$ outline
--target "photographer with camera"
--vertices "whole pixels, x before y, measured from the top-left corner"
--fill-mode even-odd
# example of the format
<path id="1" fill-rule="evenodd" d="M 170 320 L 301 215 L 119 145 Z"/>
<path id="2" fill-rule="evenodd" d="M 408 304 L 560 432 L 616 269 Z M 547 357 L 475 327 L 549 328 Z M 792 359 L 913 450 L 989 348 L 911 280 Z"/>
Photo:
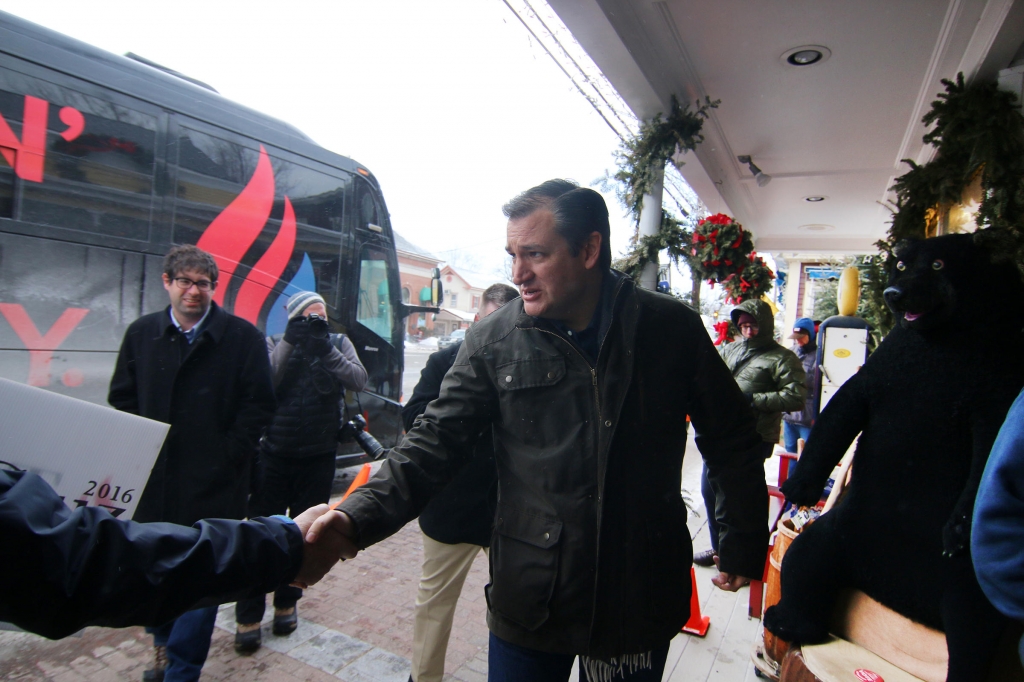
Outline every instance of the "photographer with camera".
<path id="1" fill-rule="evenodd" d="M 260 460 L 264 467 L 264 477 L 249 511 L 252 517 L 287 513 L 293 516 L 315 505 L 328 502 L 334 476 L 338 427 L 341 416 L 340 403 L 347 388 L 357 392 L 364 387 L 368 375 L 346 335 L 330 333 L 324 299 L 314 292 L 298 292 L 287 302 L 288 323 L 283 336 L 266 338 L 278 407 L 260 444 Z M 252 653 L 261 646 L 260 624 L 265 610 L 265 598 L 261 596 L 237 602 L 235 648 L 238 653 Z M 274 635 L 289 635 L 297 626 L 296 604 L 303 592 L 298 588 L 284 585 L 274 593 Z"/>

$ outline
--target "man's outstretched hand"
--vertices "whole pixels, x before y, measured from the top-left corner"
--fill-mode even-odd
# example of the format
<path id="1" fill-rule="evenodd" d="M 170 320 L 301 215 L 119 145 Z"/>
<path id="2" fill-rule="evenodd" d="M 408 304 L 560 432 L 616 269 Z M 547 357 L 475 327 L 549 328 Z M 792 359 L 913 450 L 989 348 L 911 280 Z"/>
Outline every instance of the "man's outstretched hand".
<path id="1" fill-rule="evenodd" d="M 719 573 L 712 577 L 712 582 L 719 588 L 726 591 L 735 592 L 744 586 L 750 583 L 750 579 L 740 575 L 722 572 L 719 565 L 719 559 L 716 555 L 714 559 L 717 568 L 719 568 Z"/>
<path id="2" fill-rule="evenodd" d="M 353 542 L 354 530 L 351 520 L 343 513 L 330 510 L 326 504 L 321 504 L 307 510 L 298 516 L 294 520 L 304 538 L 304 547 L 301 567 L 293 583 L 295 587 L 305 588 L 319 581 L 338 561 L 355 557 L 359 550 Z"/>

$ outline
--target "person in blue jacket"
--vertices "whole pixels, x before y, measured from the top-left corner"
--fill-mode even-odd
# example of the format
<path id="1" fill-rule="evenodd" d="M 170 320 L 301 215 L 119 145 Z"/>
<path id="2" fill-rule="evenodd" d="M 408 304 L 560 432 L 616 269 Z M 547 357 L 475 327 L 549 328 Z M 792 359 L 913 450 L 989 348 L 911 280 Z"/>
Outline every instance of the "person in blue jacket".
<path id="1" fill-rule="evenodd" d="M 109 627 L 158 626 L 197 606 L 209 606 L 263 594 L 283 584 L 310 585 L 320 580 L 340 558 L 355 557 L 355 548 L 340 533 L 328 531 L 313 535 L 307 533 L 313 521 L 329 510 L 326 504 L 314 507 L 295 518 L 271 517 L 242 521 L 222 519 L 201 520 L 191 527 L 160 522 L 142 523 L 114 518 L 106 509 L 84 506 L 72 511 L 42 478 L 31 472 L 0 470 L 0 533 L 4 546 L 4 558 L 0 563 L 0 620 L 52 639 L 63 638 L 89 625 Z"/>
<path id="2" fill-rule="evenodd" d="M 971 532 L 971 552 L 976 576 L 984 594 L 995 607 L 1007 617 L 1024 622 L 1024 390 L 1011 407 L 994 443 L 981 480 L 975 502 Z M 1024 665 L 1024 638 L 1018 648 Z"/>

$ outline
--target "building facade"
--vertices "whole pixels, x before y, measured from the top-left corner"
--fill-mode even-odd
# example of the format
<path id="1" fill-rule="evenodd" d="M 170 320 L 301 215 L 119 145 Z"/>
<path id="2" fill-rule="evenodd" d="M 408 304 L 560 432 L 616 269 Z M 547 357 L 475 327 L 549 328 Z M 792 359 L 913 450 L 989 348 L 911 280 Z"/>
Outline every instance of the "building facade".
<path id="1" fill-rule="evenodd" d="M 430 305 L 431 277 L 432 270 L 441 266 L 442 260 L 408 241 L 394 231 L 401 283 L 402 302 L 411 305 Z M 429 313 L 415 313 L 406 318 L 406 333 L 411 336 L 428 336 L 434 334 L 434 315 Z"/>

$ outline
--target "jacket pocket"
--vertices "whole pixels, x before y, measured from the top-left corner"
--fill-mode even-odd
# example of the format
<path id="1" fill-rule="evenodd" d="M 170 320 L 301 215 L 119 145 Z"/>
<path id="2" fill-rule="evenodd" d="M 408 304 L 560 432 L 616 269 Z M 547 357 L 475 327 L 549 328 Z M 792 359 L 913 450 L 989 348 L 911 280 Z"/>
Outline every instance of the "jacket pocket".
<path id="1" fill-rule="evenodd" d="M 561 381 L 566 375 L 565 359 L 561 357 L 549 357 L 547 358 L 530 358 L 498 366 L 495 371 L 498 385 L 502 390 L 509 391 L 531 388 L 551 386 Z"/>
<path id="2" fill-rule="evenodd" d="M 549 605 L 556 582 L 559 564 L 559 543 L 563 523 L 555 517 L 543 516 L 507 508 L 499 510 L 490 556 L 491 582 L 486 591 L 489 606 L 495 613 L 532 631 L 541 626 L 549 617 Z"/>
<path id="3" fill-rule="evenodd" d="M 588 418 L 586 411 L 594 403 L 590 393 L 572 388 L 580 388 L 578 381 L 568 375 L 565 358 L 548 356 L 528 358 L 496 367 L 495 374 L 501 415 L 500 426 L 496 428 L 509 434 L 509 442 L 521 443 L 534 453 L 555 452 L 566 445 L 567 441 L 577 438 Z"/>

